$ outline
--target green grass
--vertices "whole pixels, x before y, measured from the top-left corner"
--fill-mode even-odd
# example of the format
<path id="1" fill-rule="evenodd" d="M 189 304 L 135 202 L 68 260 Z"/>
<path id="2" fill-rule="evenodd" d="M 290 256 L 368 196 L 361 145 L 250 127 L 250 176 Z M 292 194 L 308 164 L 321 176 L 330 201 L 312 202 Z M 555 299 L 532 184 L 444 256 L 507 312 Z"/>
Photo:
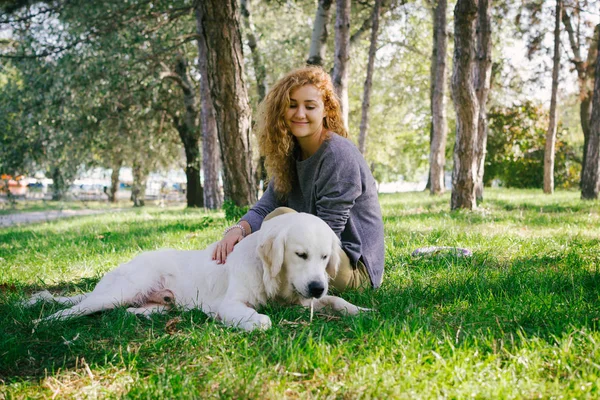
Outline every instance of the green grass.
<path id="1" fill-rule="evenodd" d="M 271 304 L 262 311 L 271 316 L 275 326 L 267 332 L 244 333 L 228 329 L 197 312 L 172 312 L 148 320 L 134 317 L 119 309 L 58 324 L 33 326 L 32 320 L 60 308 L 50 304 L 24 309 L 17 303 L 41 287 L 69 295 L 90 290 L 104 273 L 143 250 L 170 247 L 185 249 L 201 248 L 219 238 L 226 224 L 223 214 L 189 210 L 135 210 L 0 230 L 0 398 L 95 398 L 349 398 L 598 398 L 600 394 L 600 203 L 579 201 L 579 192 L 560 192 L 548 197 L 538 191 L 488 190 L 482 207 L 476 212 L 449 212 L 449 194 L 435 199 L 424 193 L 385 195 L 381 197 L 386 229 L 386 271 L 384 284 L 377 291 L 348 292 L 342 296 L 358 305 L 376 308 L 376 312 L 353 317 L 318 315 L 310 324 L 308 310 Z M 473 258 L 459 258 L 450 254 L 418 258 L 410 256 L 415 248 L 434 245 L 468 247 L 474 252 Z"/>

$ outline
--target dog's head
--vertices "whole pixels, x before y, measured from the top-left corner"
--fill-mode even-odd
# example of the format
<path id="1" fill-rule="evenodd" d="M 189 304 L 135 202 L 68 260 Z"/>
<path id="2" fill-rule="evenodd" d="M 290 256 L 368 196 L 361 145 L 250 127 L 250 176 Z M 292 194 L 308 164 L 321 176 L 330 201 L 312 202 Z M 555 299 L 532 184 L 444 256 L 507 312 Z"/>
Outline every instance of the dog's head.
<path id="1" fill-rule="evenodd" d="M 328 292 L 328 279 L 336 275 L 340 260 L 339 256 L 340 244 L 339 239 L 327 224 L 317 217 L 310 214 L 300 213 L 289 213 L 274 218 L 264 223 L 259 232 L 258 252 L 263 264 L 263 279 L 268 297 L 282 297 L 288 299 L 298 296 L 306 298 L 320 298 Z"/>

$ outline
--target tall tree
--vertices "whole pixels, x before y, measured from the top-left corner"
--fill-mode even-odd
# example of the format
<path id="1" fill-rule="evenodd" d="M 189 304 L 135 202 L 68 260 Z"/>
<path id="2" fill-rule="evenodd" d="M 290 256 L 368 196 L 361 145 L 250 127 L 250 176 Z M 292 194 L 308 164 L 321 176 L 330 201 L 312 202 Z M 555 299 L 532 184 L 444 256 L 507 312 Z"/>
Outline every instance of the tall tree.
<path id="1" fill-rule="evenodd" d="M 445 160 L 445 152 L 447 137 L 446 99 L 445 92 L 447 72 L 446 64 L 447 48 L 447 0 L 437 0 L 433 14 L 434 18 L 433 31 L 433 47 L 431 61 L 431 111 L 432 119 L 430 141 L 430 171 L 429 182 L 430 192 L 432 195 L 444 193 L 445 188 L 444 180 Z"/>
<path id="2" fill-rule="evenodd" d="M 258 40 L 256 36 L 255 30 L 251 14 L 250 0 L 241 0 L 241 12 L 246 30 L 247 42 L 251 52 L 258 95 L 259 99 L 258 100 L 260 103 L 264 98 L 268 90 L 266 68 L 264 64 L 262 55 L 258 45 Z"/>
<path id="3" fill-rule="evenodd" d="M 200 12 L 198 6 L 195 11 L 196 19 L 196 26 L 198 34 L 197 41 L 199 58 L 198 65 L 200 76 L 201 111 L 202 131 L 202 166 L 204 182 L 204 203 L 206 208 L 213 209 L 220 208 L 223 203 L 223 198 L 219 183 L 219 174 L 221 167 L 221 156 L 219 147 L 215 111 L 213 104 L 208 78 L 207 53 L 208 52 L 205 38 L 200 33 L 202 30 Z"/>
<path id="4" fill-rule="evenodd" d="M 207 47 L 206 61 L 207 65 L 207 74 L 213 103 L 216 113 L 217 129 L 223 165 L 225 198 L 230 200 L 237 206 L 249 205 L 257 201 L 252 171 L 250 134 L 251 126 L 251 112 L 244 77 L 244 69 L 238 5 L 237 0 L 223 2 L 219 0 L 206 0 L 198 2 L 199 33 L 205 40 Z"/>
<path id="5" fill-rule="evenodd" d="M 600 79 L 597 78 L 600 77 L 600 39 L 596 45 L 596 51 L 595 76 L 596 76 L 593 93 L 593 101 L 591 117 L 591 123 L 588 142 L 587 143 L 587 156 L 585 160 L 585 172 L 582 178 L 581 186 L 582 190 L 581 195 L 582 199 L 597 199 L 600 191 Z M 599 24 L 595 29 L 598 30 L 600 26 Z"/>
<path id="6" fill-rule="evenodd" d="M 348 95 L 348 76 L 350 52 L 350 0 L 336 0 L 335 44 L 334 68 L 333 70 L 332 79 L 335 91 L 340 100 L 344 122 L 347 127 L 348 123 L 349 104 Z"/>
<path id="7" fill-rule="evenodd" d="M 184 106 L 183 116 L 178 113 L 172 113 L 172 117 L 175 125 L 185 149 L 186 159 L 186 165 L 185 169 L 187 184 L 186 196 L 188 207 L 204 207 L 204 197 L 200 179 L 200 167 L 201 163 L 200 150 L 200 130 L 198 102 L 196 91 L 189 76 L 187 60 L 181 53 L 176 56 L 174 71 L 171 70 L 163 63 L 164 70 L 160 73 L 163 79 L 170 79 L 177 83 L 183 94 Z"/>
<path id="8" fill-rule="evenodd" d="M 457 0 L 454 12 L 454 40 L 455 44 L 453 62 L 452 91 L 456 116 L 456 141 L 454 149 L 454 166 L 452 178 L 453 185 L 451 199 L 451 210 L 462 208 L 469 209 L 476 209 L 475 185 L 477 170 L 477 161 L 475 151 L 475 145 L 477 141 L 477 135 L 479 112 L 479 105 L 475 91 L 473 77 L 475 58 L 477 6 L 477 0 Z"/>
<path id="9" fill-rule="evenodd" d="M 554 38 L 554 49 L 552 79 L 552 87 L 550 111 L 549 125 L 546 135 L 546 140 L 544 158 L 544 176 L 543 191 L 547 194 L 552 194 L 554 190 L 554 174 L 555 152 L 557 124 L 557 103 L 558 81 L 560 66 L 560 35 L 561 31 L 560 27 L 562 12 L 562 0 L 556 0 Z"/>
<path id="10" fill-rule="evenodd" d="M 571 61 L 575 67 L 577 74 L 579 87 L 580 109 L 580 122 L 584 136 L 583 162 L 581 174 L 582 180 L 585 173 L 585 169 L 587 164 L 587 155 L 588 143 L 590 132 L 590 120 L 592 108 L 592 102 L 594 79 L 594 72 L 595 62 L 597 55 L 597 43 L 600 30 L 596 27 L 594 31 L 593 38 L 588 51 L 587 57 L 583 57 L 583 44 L 587 41 L 581 37 L 581 31 L 578 26 L 574 27 L 572 19 L 573 15 L 579 15 L 578 1 L 574 7 L 574 12 L 570 13 L 565 9 L 563 10 L 562 17 L 563 24 L 567 32 L 572 53 Z"/>
<path id="11" fill-rule="evenodd" d="M 328 34 L 328 26 L 330 19 L 330 11 L 332 0 L 319 0 L 315 17 L 313 24 L 313 28 L 310 47 L 307 62 L 308 65 L 317 65 L 322 66 L 324 61 Z"/>
<path id="12" fill-rule="evenodd" d="M 259 46 L 251 13 L 250 0 L 241 0 L 241 12 L 244 23 L 248 46 L 250 49 L 253 63 L 254 75 L 256 83 L 258 97 L 257 102 L 261 103 L 268 91 L 266 67 L 265 66 L 263 56 Z M 258 189 L 261 181 L 266 182 L 267 180 L 266 170 L 264 167 L 264 157 L 260 156 L 254 172 L 256 185 Z"/>
<path id="13" fill-rule="evenodd" d="M 476 147 L 475 148 L 476 166 L 477 170 L 476 174 L 475 191 L 477 201 L 483 201 L 483 181 L 487 139 L 488 135 L 487 108 L 486 106 L 490 89 L 492 62 L 491 15 L 491 0 L 479 0 L 478 5 L 476 31 L 477 38 L 475 72 L 475 89 L 479 106 Z"/>
<path id="14" fill-rule="evenodd" d="M 368 116 L 370 105 L 370 100 L 372 89 L 372 82 L 375 58 L 377 50 L 377 39 L 379 27 L 379 19 L 382 0 L 375 0 L 375 2 L 372 13 L 371 36 L 368 59 L 366 76 L 363 93 L 362 111 L 359 138 L 359 149 L 362 154 L 366 154 L 366 142 L 368 127 Z"/>

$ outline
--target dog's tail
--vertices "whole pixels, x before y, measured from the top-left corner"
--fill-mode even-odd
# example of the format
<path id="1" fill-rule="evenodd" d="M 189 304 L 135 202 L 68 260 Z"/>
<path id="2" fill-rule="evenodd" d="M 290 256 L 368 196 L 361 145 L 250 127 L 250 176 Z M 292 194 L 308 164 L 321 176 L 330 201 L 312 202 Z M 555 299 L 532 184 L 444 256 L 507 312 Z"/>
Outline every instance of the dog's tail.
<path id="1" fill-rule="evenodd" d="M 90 293 L 86 293 L 69 297 L 59 296 L 54 296 L 46 290 L 33 294 L 30 299 L 22 302 L 22 306 L 28 307 L 32 306 L 40 302 L 51 302 L 51 301 L 67 305 L 73 305 L 77 304 L 87 297 Z"/>

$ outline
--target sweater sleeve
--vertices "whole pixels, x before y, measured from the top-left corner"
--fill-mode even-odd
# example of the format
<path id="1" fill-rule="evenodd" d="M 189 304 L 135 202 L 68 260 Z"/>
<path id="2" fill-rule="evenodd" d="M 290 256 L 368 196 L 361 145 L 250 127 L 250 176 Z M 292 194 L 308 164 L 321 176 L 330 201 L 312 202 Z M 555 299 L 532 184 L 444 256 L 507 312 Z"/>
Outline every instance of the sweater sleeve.
<path id="1" fill-rule="evenodd" d="M 348 219 L 350 216 L 350 211 L 354 205 L 356 200 L 362 194 L 362 189 L 360 168 L 354 152 L 347 149 L 337 149 L 335 153 L 325 158 L 318 176 L 316 183 L 316 207 L 317 215 L 329 225 L 340 239 Z"/>
<path id="2" fill-rule="evenodd" d="M 252 232 L 255 232 L 259 230 L 265 217 L 272 211 L 279 207 L 285 205 L 280 201 L 279 201 L 273 188 L 271 183 L 269 183 L 261 198 L 250 209 L 241 219 L 245 221 L 250 225 Z"/>

